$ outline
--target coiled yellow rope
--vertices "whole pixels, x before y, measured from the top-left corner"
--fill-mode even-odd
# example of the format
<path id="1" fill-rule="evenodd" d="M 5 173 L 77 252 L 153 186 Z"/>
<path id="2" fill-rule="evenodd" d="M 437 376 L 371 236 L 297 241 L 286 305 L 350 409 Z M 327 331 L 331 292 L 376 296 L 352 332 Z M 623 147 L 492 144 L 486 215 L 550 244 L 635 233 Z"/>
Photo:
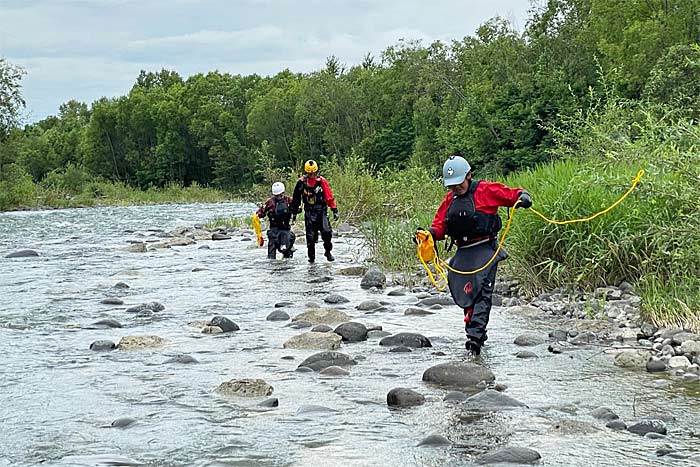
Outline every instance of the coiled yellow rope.
<path id="1" fill-rule="evenodd" d="M 499 242 L 496 250 L 493 255 L 487 263 L 481 267 L 472 271 L 463 271 L 453 268 L 438 256 L 431 236 L 430 235 L 425 239 L 417 238 L 418 245 L 417 254 L 431 281 L 437 290 L 444 291 L 447 285 L 447 279 L 445 269 L 458 274 L 465 275 L 475 274 L 484 270 L 493 263 L 502 248 L 506 237 L 511 227 L 515 209 L 520 202 L 518 200 L 510 211 L 507 223 Z M 553 220 L 548 218 L 540 212 L 530 207 L 529 210 L 550 224 L 563 225 L 589 221 L 612 210 L 622 202 L 637 186 L 645 172 L 643 169 L 640 169 L 635 177 L 632 181 L 632 185 L 620 198 L 607 208 L 589 217 L 562 221 Z M 428 264 L 432 260 L 438 279 L 436 280 Z"/>

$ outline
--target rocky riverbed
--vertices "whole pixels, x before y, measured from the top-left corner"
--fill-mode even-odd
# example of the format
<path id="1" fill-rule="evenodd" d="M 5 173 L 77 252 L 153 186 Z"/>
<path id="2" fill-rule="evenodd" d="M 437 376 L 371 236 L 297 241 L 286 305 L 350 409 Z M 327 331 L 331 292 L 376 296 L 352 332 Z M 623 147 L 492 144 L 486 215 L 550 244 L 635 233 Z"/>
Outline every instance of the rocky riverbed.
<path id="1" fill-rule="evenodd" d="M 335 241 L 337 262 L 308 265 L 302 243 L 293 259 L 268 261 L 249 230 L 193 227 L 221 213 L 249 214 L 253 206 L 220 204 L 75 210 L 1 214 L 0 233 L 4 247 L 0 268 L 0 347 L 7 363 L 0 370 L 0 401 L 8 412 L 0 432 L 0 465 L 468 465 L 501 463 L 555 465 L 694 465 L 700 462 L 696 416 L 700 413 L 698 372 L 700 336 L 681 329 L 657 329 L 640 320 L 640 301 L 628 283 L 591 292 L 560 290 L 528 300 L 520 295 L 517 281 L 499 282 L 487 346 L 478 361 L 464 358 L 461 311 L 448 296 L 424 285 L 402 288 L 391 275 L 363 263 L 363 240 L 351 226 L 342 226 Z"/>

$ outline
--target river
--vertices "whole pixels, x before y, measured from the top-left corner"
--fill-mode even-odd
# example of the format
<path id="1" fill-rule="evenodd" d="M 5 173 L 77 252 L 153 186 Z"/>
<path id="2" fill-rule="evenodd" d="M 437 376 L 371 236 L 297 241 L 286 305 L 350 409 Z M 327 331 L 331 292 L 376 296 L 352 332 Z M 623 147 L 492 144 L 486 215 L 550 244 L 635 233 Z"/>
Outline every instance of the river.
<path id="1" fill-rule="evenodd" d="M 94 208 L 0 213 L 0 396 L 0 465 L 295 466 L 344 466 L 473 465 L 474 456 L 504 445 L 531 447 L 542 455 L 541 465 L 619 466 L 694 465 L 692 460 L 656 455 L 657 448 L 668 445 L 687 455 L 698 454 L 700 404 L 697 387 L 648 373 L 615 368 L 611 357 L 596 347 L 555 355 L 544 345 L 533 348 L 539 359 L 517 360 L 513 338 L 527 330 L 545 333 L 556 327 L 555 321 L 515 315 L 506 308 L 494 307 L 482 361 L 507 388 L 506 394 L 527 404 L 528 408 L 473 414 L 442 400 L 447 391 L 421 382 L 423 371 L 436 364 L 464 358 L 464 333 L 459 308 L 450 305 L 430 316 L 404 316 L 404 309 L 418 302 L 414 294 L 399 296 L 360 289 L 360 278 L 333 273 L 362 259 L 362 240 L 351 236 L 334 239 L 336 262 L 307 263 L 303 244 L 292 260 L 266 260 L 264 251 L 239 237 L 141 253 L 126 252 L 129 240 L 159 239 L 160 232 L 203 223 L 218 216 L 248 216 L 255 207 L 248 204 L 226 203 Z M 303 311 L 308 301 L 320 303 L 329 292 L 340 293 L 351 301 L 341 308 L 355 320 L 393 332 L 419 332 L 431 339 L 434 347 L 406 353 L 391 353 L 375 339 L 341 346 L 339 350 L 359 360 L 349 376 L 332 378 L 294 371 L 301 361 L 316 351 L 283 349 L 283 342 L 302 331 L 265 319 L 279 301 L 294 303 L 283 309 L 293 316 Z M 656 440 L 609 429 L 589 415 L 591 409 L 607 406 L 627 421 L 644 416 L 669 416 L 667 439 Z M 264 410 L 256 405 L 261 399 L 230 399 L 213 392 L 221 382 L 234 378 L 262 378 L 273 386 L 280 407 Z M 169 345 L 159 350 L 95 352 L 88 348 L 94 340 L 146 334 L 161 336 Z M 230 317 L 242 330 L 230 334 L 206 335 L 187 323 L 220 314 Z M 409 387 L 427 397 L 424 406 L 389 410 L 385 395 L 394 387 Z M 125 307 L 151 301 L 163 303 L 165 310 L 148 319 L 125 312 Z M 387 301 L 387 311 L 367 315 L 354 307 L 368 299 Z M 431 432 L 447 437 L 453 444 L 447 447 L 416 447 Z M 91 324 L 105 317 L 122 322 L 123 328 L 93 329 Z M 170 356 L 191 354 L 200 364 L 163 364 Z M 5 259 L 5 254 L 26 248 L 38 251 L 39 257 Z M 299 407 L 312 404 L 328 407 L 332 412 L 296 414 Z M 127 416 L 137 421 L 125 428 L 111 428 L 111 422 Z M 99 303 L 105 297 L 122 297 L 123 307 Z M 120 281 L 129 285 L 128 289 L 113 288 Z M 328 282 L 314 283 L 321 276 L 332 277 Z"/>

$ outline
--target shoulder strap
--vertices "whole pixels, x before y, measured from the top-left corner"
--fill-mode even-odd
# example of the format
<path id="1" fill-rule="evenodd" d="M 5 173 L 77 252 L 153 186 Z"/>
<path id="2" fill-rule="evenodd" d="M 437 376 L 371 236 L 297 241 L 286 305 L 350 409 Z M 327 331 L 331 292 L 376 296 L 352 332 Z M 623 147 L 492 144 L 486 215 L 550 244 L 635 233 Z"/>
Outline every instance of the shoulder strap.
<path id="1" fill-rule="evenodd" d="M 473 195 L 473 194 L 477 189 L 479 185 L 481 182 L 481 180 L 472 180 L 470 184 L 468 189 L 467 194 Z"/>

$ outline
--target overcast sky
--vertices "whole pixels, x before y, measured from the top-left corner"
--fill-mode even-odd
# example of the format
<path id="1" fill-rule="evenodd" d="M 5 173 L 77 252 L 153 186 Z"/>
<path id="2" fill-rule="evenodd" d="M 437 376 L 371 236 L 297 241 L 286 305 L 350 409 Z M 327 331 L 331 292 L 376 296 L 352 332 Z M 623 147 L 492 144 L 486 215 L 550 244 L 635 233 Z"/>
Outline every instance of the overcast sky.
<path id="1" fill-rule="evenodd" d="M 420 39 L 425 45 L 435 40 L 449 41 L 473 34 L 478 26 L 493 16 L 499 15 L 512 21 L 518 30 L 524 29 L 530 0 L 0 0 L 0 56 L 25 69 L 27 73 L 23 80 L 23 95 L 27 103 L 26 121 L 35 121 L 57 112 L 60 104 L 74 98 L 89 104 L 103 96 L 113 97 L 127 94 L 141 70 L 155 71 L 165 68 L 176 71 L 184 77 L 197 73 L 215 70 L 237 74 L 271 75 L 286 68 L 296 72 L 308 72 L 324 67 L 326 57 L 333 54 L 348 66 L 360 63 L 368 51 L 378 57 L 380 51 L 402 39 Z"/>

